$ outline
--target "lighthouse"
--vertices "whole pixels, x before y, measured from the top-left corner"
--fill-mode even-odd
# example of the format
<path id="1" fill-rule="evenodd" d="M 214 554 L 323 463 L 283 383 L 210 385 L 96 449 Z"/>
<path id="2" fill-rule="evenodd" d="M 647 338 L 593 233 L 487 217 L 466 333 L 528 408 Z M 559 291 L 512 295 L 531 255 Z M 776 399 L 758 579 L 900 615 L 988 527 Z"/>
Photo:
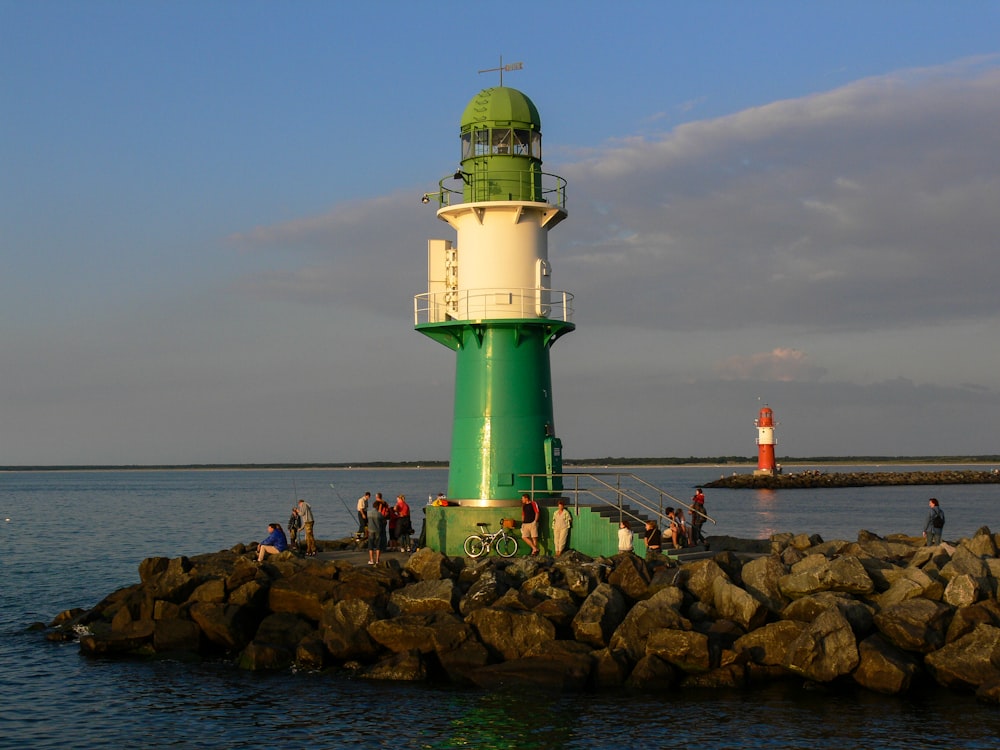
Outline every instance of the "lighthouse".
<path id="1" fill-rule="evenodd" d="M 537 108 L 523 92 L 502 85 L 480 91 L 468 102 L 460 121 L 460 167 L 439 182 L 439 191 L 423 195 L 423 203 L 437 202 L 437 217 L 455 230 L 455 239 L 429 239 L 427 292 L 414 296 L 414 329 L 452 350 L 456 359 L 448 491 L 448 501 L 459 506 L 496 507 L 519 505 L 521 493 L 528 491 L 536 498 L 560 495 L 562 463 L 562 448 L 555 427 L 549 352 L 559 338 L 573 330 L 571 294 L 553 289 L 547 233 L 566 218 L 566 181 L 542 171 L 541 122 Z"/>
<path id="2" fill-rule="evenodd" d="M 758 460 L 758 466 L 754 473 L 756 475 L 774 475 L 778 472 L 775 461 L 775 454 L 774 447 L 776 443 L 774 431 L 773 411 L 765 404 L 760 410 L 758 417 L 754 422 L 757 428 Z"/>

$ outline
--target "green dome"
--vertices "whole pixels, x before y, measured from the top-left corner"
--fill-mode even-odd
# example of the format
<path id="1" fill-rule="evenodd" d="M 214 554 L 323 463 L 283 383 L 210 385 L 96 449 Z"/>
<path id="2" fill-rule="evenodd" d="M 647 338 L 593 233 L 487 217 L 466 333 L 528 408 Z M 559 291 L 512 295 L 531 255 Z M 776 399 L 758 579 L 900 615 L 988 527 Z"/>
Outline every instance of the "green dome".
<path id="1" fill-rule="evenodd" d="M 524 94 L 518 90 L 506 87 L 495 87 L 482 90 L 469 102 L 461 118 L 461 130 L 478 129 L 490 123 L 496 123 L 540 131 L 541 125 L 539 113 L 533 102 Z"/>

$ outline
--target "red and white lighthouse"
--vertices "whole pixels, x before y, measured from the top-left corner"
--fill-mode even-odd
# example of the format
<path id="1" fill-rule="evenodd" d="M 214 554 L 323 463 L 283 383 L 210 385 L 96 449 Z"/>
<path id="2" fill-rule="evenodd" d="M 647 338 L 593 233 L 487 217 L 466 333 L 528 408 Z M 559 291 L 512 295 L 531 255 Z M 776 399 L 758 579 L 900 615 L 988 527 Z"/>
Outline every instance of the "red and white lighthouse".
<path id="1" fill-rule="evenodd" d="M 754 475 L 774 475 L 779 473 L 775 461 L 775 450 L 776 440 L 774 434 L 775 423 L 773 419 L 773 411 L 765 404 L 759 411 L 759 415 L 755 423 L 758 433 L 757 439 L 758 449 L 758 467 Z"/>

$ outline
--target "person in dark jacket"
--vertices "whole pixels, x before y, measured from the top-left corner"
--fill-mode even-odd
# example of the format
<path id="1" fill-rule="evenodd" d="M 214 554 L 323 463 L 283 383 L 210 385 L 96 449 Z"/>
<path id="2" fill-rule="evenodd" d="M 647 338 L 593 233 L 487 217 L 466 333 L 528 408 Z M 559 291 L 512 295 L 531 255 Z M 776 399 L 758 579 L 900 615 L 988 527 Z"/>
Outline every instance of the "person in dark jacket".
<path id="1" fill-rule="evenodd" d="M 944 514 L 939 505 L 937 498 L 931 498 L 929 501 L 929 511 L 923 533 L 927 546 L 937 545 L 941 543 L 941 537 L 945 519 Z"/>
<path id="2" fill-rule="evenodd" d="M 299 515 L 297 506 L 293 506 L 287 527 L 288 529 L 288 540 L 289 548 L 296 550 L 298 545 L 297 538 L 298 533 L 301 526 L 301 519 Z"/>
<path id="3" fill-rule="evenodd" d="M 265 554 L 279 554 L 287 549 L 287 540 L 284 532 L 279 523 L 268 524 L 268 536 L 259 544 L 258 551 L 258 562 L 264 561 Z"/>

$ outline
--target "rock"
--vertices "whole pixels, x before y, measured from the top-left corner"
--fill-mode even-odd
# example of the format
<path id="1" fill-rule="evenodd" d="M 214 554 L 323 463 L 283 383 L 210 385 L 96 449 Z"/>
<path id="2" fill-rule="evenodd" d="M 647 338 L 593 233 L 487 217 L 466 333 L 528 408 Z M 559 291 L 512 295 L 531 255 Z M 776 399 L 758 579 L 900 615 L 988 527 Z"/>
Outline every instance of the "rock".
<path id="1" fill-rule="evenodd" d="M 941 568 L 941 573 L 946 579 L 950 579 L 959 574 L 966 574 L 979 579 L 987 579 L 990 574 L 988 567 L 981 557 L 971 552 L 967 546 L 959 546 L 953 553 L 949 562 Z"/>
<path id="2" fill-rule="evenodd" d="M 526 687 L 548 691 L 581 691 L 589 685 L 593 659 L 589 654 L 562 653 L 538 655 L 506 661 L 500 664 L 489 665 L 476 670 L 469 675 L 478 686 L 490 689 L 498 689 Z"/>
<path id="3" fill-rule="evenodd" d="M 615 689 L 624 685 L 629 675 L 629 664 L 627 658 L 621 652 L 614 652 L 606 648 L 593 652 L 594 664 L 592 672 L 595 689 Z"/>
<path id="4" fill-rule="evenodd" d="M 992 534 L 988 527 L 981 527 L 971 539 L 962 540 L 959 546 L 965 548 L 975 557 L 984 558 L 984 557 L 993 558 L 997 557 L 998 551 L 996 543 Z"/>
<path id="5" fill-rule="evenodd" d="M 1000 628 L 980 623 L 973 631 L 950 643 L 925 657 L 925 664 L 933 677 L 941 685 L 951 688 L 975 688 L 1000 682 Z"/>
<path id="6" fill-rule="evenodd" d="M 822 613 L 831 609 L 836 609 L 848 620 L 856 636 L 865 637 L 873 628 L 873 616 L 870 608 L 850 595 L 830 592 L 821 592 L 816 594 L 799 599 L 789 604 L 781 613 L 782 618 L 811 623 Z"/>
<path id="7" fill-rule="evenodd" d="M 751 560 L 744 565 L 741 572 L 743 586 L 748 593 L 760 602 L 772 613 L 779 613 L 790 601 L 780 591 L 779 581 L 788 571 L 776 556 L 770 555 Z"/>
<path id="8" fill-rule="evenodd" d="M 379 615 L 372 605 L 360 599 L 347 599 L 327 602 L 324 606 L 319 625 L 319 633 L 327 649 L 333 658 L 341 661 L 366 660 L 375 656 L 378 652 L 378 647 L 368 632 L 368 627 L 379 619 Z"/>
<path id="9" fill-rule="evenodd" d="M 707 672 L 711 668 L 707 635 L 686 630 L 660 629 L 651 633 L 646 643 L 646 655 L 655 655 L 686 673 L 698 673 Z"/>
<path id="10" fill-rule="evenodd" d="M 714 582 L 714 607 L 720 617 L 731 620 L 737 623 L 745 630 L 751 630 L 764 624 L 768 614 L 765 604 L 754 597 L 746 591 L 722 578 L 716 578 Z"/>
<path id="11" fill-rule="evenodd" d="M 853 674 L 854 680 L 863 687 L 878 693 L 894 695 L 908 691 L 914 680 L 921 670 L 919 663 L 909 655 L 893 646 L 879 635 L 872 635 L 861 642 L 858 649 L 860 659 L 858 667 Z"/>
<path id="12" fill-rule="evenodd" d="M 388 611 L 390 615 L 405 614 L 416 614 L 436 612 L 453 612 L 455 608 L 454 604 L 458 597 L 454 580 L 449 579 L 440 580 L 421 580 L 392 592 L 389 598 Z"/>
<path id="13" fill-rule="evenodd" d="M 476 632 L 479 639 L 492 654 L 496 654 L 498 659 L 509 660 L 522 658 L 529 650 L 537 644 L 555 639 L 555 626 L 542 616 L 532 612 L 505 611 L 492 608 L 485 608 L 473 611 L 466 619 Z"/>
<path id="14" fill-rule="evenodd" d="M 1000 627 L 1000 604 L 995 600 L 986 600 L 969 606 L 961 607 L 956 611 L 949 625 L 944 642 L 949 643 L 973 631 L 978 624 L 985 624 Z"/>
<path id="15" fill-rule="evenodd" d="M 663 591 L 646 600 L 639 602 L 632 607 L 612 636 L 608 646 L 613 650 L 623 652 L 632 663 L 638 662 L 645 654 L 645 642 L 653 631 L 664 628 L 671 629 L 690 630 L 690 624 L 671 604 L 672 598 Z"/>
<path id="16" fill-rule="evenodd" d="M 650 691 L 665 690 L 674 686 L 679 680 L 680 673 L 674 666 L 655 654 L 649 654 L 641 658 L 632 670 L 626 681 L 626 686 L 631 689 L 645 692 Z"/>
<path id="17" fill-rule="evenodd" d="M 792 599 L 824 591 L 842 592 L 856 594 L 866 594 L 874 591 L 874 585 L 861 563 L 854 557 L 838 558 L 831 561 L 820 555 L 811 555 L 800 562 L 792 566 L 790 574 L 780 578 L 778 584 L 782 594 Z"/>
<path id="18" fill-rule="evenodd" d="M 169 652 L 189 652 L 196 655 L 200 651 L 202 634 L 200 629 L 192 620 L 176 619 L 162 619 L 154 621 L 153 646 L 158 653 Z"/>
<path id="19" fill-rule="evenodd" d="M 226 651 L 238 651 L 244 648 L 252 639 L 261 618 L 255 616 L 257 611 L 237 605 L 199 602 L 192 605 L 189 610 L 192 620 L 196 622 L 208 641 Z"/>
<path id="20" fill-rule="evenodd" d="M 647 566 L 644 561 L 634 555 L 628 554 L 616 557 L 616 565 L 608 577 L 608 583 L 614 586 L 633 602 L 647 597 L 651 577 Z"/>
<path id="21" fill-rule="evenodd" d="M 943 602 L 957 608 L 970 606 L 978 601 L 982 592 L 979 579 L 965 573 L 954 576 L 948 583 L 943 595 Z"/>
<path id="22" fill-rule="evenodd" d="M 431 613 L 403 615 L 387 619 L 375 620 L 368 625 L 368 632 L 372 639 L 393 652 L 417 651 L 424 653 L 450 651 L 454 650 L 473 636 L 469 626 L 454 613 L 434 612 Z"/>
<path id="23" fill-rule="evenodd" d="M 767 666 L 781 666 L 785 663 L 789 647 L 803 632 L 808 627 L 806 623 L 793 620 L 785 620 L 768 624 L 742 636 L 735 641 L 733 648 L 736 652 L 746 654 L 747 658 L 754 663 Z"/>
<path id="24" fill-rule="evenodd" d="M 597 586 L 586 599 L 573 619 L 571 626 L 576 640 L 598 649 L 606 647 L 612 635 L 624 618 L 626 609 L 625 599 L 619 589 L 609 583 L 604 583 Z"/>
<path id="25" fill-rule="evenodd" d="M 714 559 L 706 559 L 683 565 L 683 569 L 686 575 L 685 588 L 699 600 L 704 603 L 713 603 L 715 596 L 714 584 L 716 579 L 721 579 L 727 582 L 731 582 L 728 576 L 719 564 Z"/>
<path id="26" fill-rule="evenodd" d="M 288 578 L 282 578 L 272 583 L 269 589 L 269 607 L 272 612 L 293 614 L 316 622 L 320 620 L 324 603 L 335 596 L 341 588 L 339 583 L 303 573 L 297 573 Z"/>
<path id="27" fill-rule="evenodd" d="M 854 670 L 859 662 L 858 649 L 854 634 L 848 621 L 836 610 L 831 609 L 820 614 L 789 646 L 783 666 L 790 671 L 816 682 L 829 682 Z"/>
<path id="28" fill-rule="evenodd" d="M 380 661 L 363 672 L 361 676 L 367 679 L 413 682 L 425 682 L 428 676 L 426 665 L 419 651 L 411 651 L 394 654 Z"/>
<path id="29" fill-rule="evenodd" d="M 509 585 L 504 578 L 500 576 L 496 570 L 491 569 L 483 572 L 471 586 L 461 599 L 459 605 L 459 611 L 464 617 L 476 609 L 492 605 L 503 594 L 509 589 Z"/>
<path id="30" fill-rule="evenodd" d="M 953 610 L 948 605 L 919 598 L 904 601 L 884 609 L 876 614 L 874 620 L 877 628 L 887 640 L 902 650 L 928 654 L 944 645 L 945 635 Z"/>
<path id="31" fill-rule="evenodd" d="M 295 652 L 295 662 L 300 666 L 307 669 L 318 670 L 323 669 L 326 663 L 326 658 L 327 652 L 323 642 L 318 634 L 314 633 L 302 639 L 298 645 Z"/>
<path id="32" fill-rule="evenodd" d="M 251 642 L 239 655 L 237 663 L 240 668 L 252 671 L 274 671 L 288 669 L 294 661 L 294 651 L 274 644 Z"/>
<path id="33" fill-rule="evenodd" d="M 254 644 L 266 644 L 281 647 L 293 655 L 300 641 L 314 632 L 314 628 L 309 623 L 299 616 L 291 613 L 279 612 L 267 616 L 261 622 L 254 637 Z"/>

